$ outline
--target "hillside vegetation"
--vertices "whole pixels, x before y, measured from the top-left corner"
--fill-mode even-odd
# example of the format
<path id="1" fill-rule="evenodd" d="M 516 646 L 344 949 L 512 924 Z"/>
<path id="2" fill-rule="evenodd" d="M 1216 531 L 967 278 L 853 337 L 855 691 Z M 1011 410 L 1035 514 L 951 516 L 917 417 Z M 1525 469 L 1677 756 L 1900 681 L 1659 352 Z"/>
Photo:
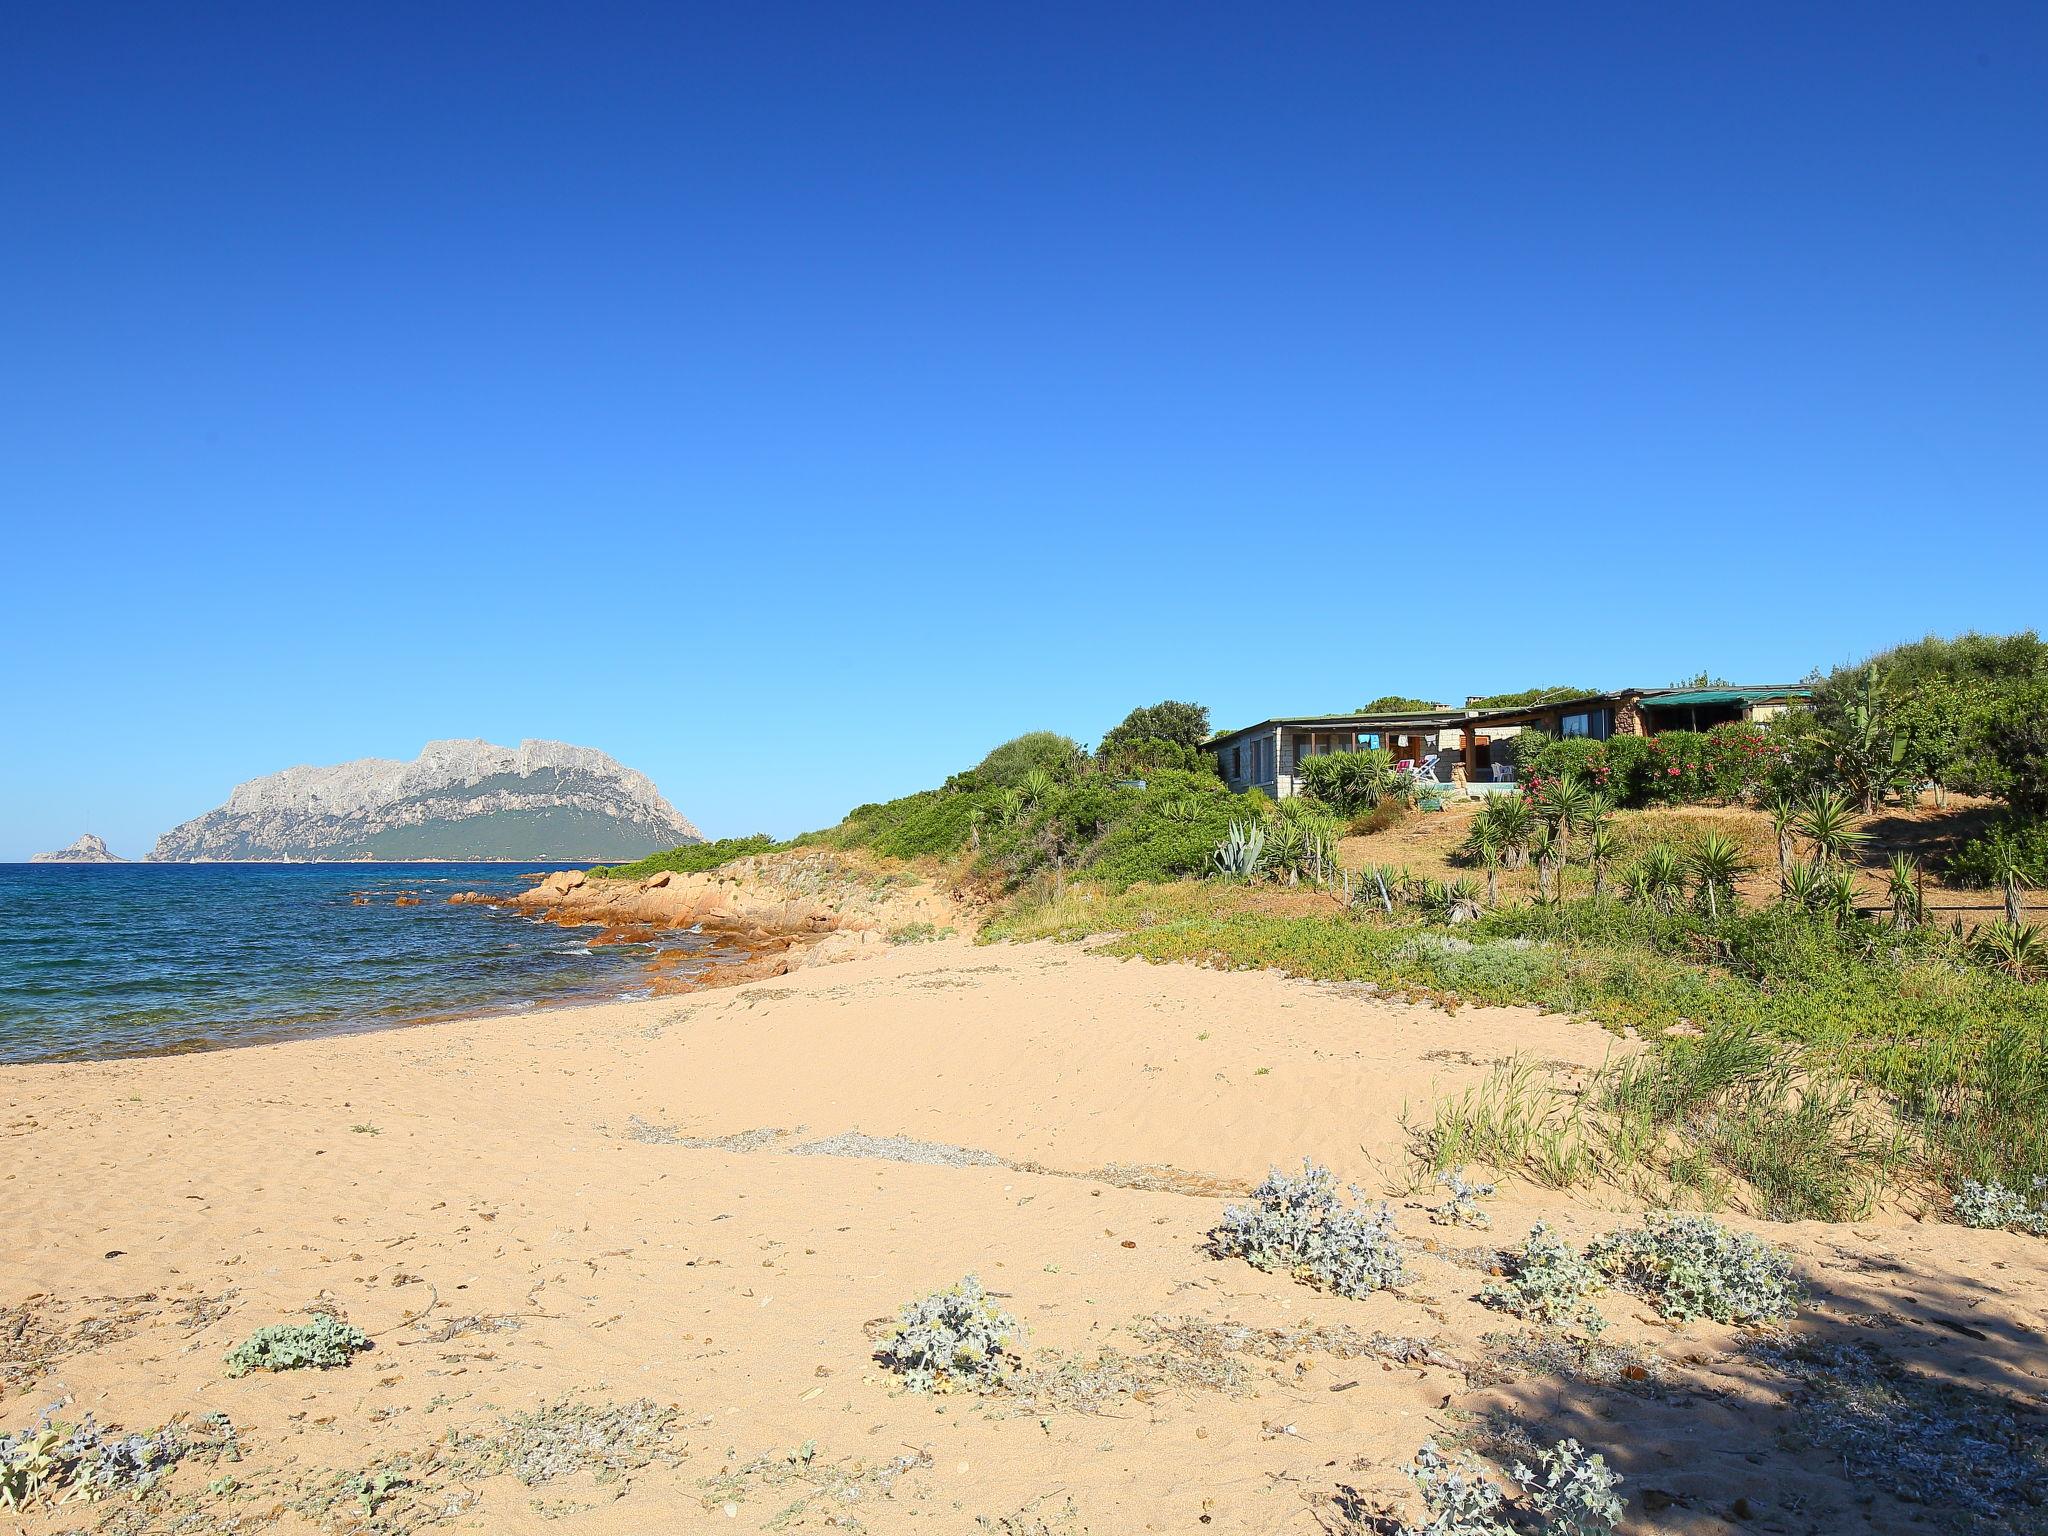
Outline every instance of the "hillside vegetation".
<path id="1" fill-rule="evenodd" d="M 2030 635 L 1918 641 L 1819 678 L 1813 707 L 1773 724 L 1603 742 L 1517 740 L 1524 792 L 1425 816 L 1383 752 L 1334 753 L 1302 765 L 1306 794 L 1283 803 L 1227 790 L 1195 749 L 1208 733 L 1206 710 L 1174 703 L 1136 712 L 1093 755 L 1052 732 L 1020 736 L 938 788 L 853 810 L 840 824 L 796 841 L 936 862 L 999 902 L 984 939 L 1108 937 L 1111 952 L 1369 984 L 1441 1002 L 1536 1003 L 1642 1033 L 1656 1048 L 1582 1093 L 1525 1066 L 1417 1127 L 1416 1156 L 1436 1168 L 1471 1159 L 1554 1183 L 1620 1178 L 1672 1201 L 1743 1204 L 1775 1216 L 1844 1219 L 1901 1198 L 1939 1213 L 2030 1210 L 2048 1175 L 2048 950 L 2025 910 L 2048 839 L 2048 647 Z M 1990 887 L 1986 922 L 1943 921 L 1929 904 L 1943 878 Z M 1946 869 L 1924 867 L 1928 815 L 1968 828 L 1943 851 Z"/>

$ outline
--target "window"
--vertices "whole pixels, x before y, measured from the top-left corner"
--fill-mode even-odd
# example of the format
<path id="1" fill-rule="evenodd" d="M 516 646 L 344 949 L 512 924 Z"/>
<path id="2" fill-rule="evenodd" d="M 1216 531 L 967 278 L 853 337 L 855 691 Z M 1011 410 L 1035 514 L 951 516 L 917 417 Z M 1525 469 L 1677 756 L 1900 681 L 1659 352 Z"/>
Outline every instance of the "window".
<path id="1" fill-rule="evenodd" d="M 1230 750 L 1230 761 L 1228 778 L 1239 781 L 1242 777 L 1242 745 L 1234 745 Z"/>
<path id="2" fill-rule="evenodd" d="M 1576 737 L 1606 740 L 1611 733 L 1611 711 L 1605 708 L 1569 714 L 1562 717 L 1560 723 L 1560 735 L 1564 737 Z"/>

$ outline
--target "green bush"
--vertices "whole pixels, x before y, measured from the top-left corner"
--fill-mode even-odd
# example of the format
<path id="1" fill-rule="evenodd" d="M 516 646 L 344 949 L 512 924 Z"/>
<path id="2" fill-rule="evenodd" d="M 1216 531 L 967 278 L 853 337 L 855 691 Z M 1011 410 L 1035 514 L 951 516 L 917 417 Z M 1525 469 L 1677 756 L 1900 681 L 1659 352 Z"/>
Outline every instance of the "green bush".
<path id="1" fill-rule="evenodd" d="M 2007 867 L 2016 868 L 2024 884 L 2037 887 L 2048 884 L 2048 820 L 2016 817 L 2008 817 L 1965 843 L 1948 861 L 1948 873 L 1959 882 L 1990 888 L 2002 885 Z"/>
<path id="2" fill-rule="evenodd" d="M 1013 787 L 1021 784 L 1033 770 L 1043 771 L 1058 779 L 1071 779 L 1079 770 L 1083 757 L 1080 745 L 1068 737 L 1049 731 L 1025 733 L 992 749 L 977 767 L 955 780 L 960 788 Z"/>
<path id="3" fill-rule="evenodd" d="M 791 845 L 777 842 L 764 832 L 752 836 L 686 845 L 626 864 L 593 867 L 588 873 L 594 878 L 637 879 L 661 872 L 692 873 L 711 871 L 739 858 L 772 852 Z"/>
<path id="4" fill-rule="evenodd" d="M 1394 779 L 1391 754 L 1382 748 L 1353 751 L 1339 751 L 1311 756 L 1296 762 L 1295 778 L 1302 789 L 1335 813 L 1346 817 L 1376 807 L 1389 791 Z"/>

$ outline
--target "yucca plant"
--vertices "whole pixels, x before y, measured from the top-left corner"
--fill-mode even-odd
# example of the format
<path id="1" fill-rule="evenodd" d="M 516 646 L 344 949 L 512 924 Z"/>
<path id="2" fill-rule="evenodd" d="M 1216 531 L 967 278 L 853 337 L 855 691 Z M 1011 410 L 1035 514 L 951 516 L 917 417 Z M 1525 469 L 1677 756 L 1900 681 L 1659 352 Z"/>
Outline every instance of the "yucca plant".
<path id="1" fill-rule="evenodd" d="M 1387 864 L 1367 864 L 1361 872 L 1360 894 L 1362 899 L 1375 899 L 1389 917 L 1394 912 L 1393 897 L 1407 878 L 1406 871 Z"/>
<path id="2" fill-rule="evenodd" d="M 1829 866 L 1845 857 L 1867 839 L 1867 834 L 1855 826 L 1856 807 L 1848 795 L 1833 789 L 1821 789 L 1810 796 L 1800 808 L 1795 819 L 1795 828 L 1811 845 L 1817 861 Z"/>
<path id="3" fill-rule="evenodd" d="M 1917 926 L 1922 919 L 1921 868 L 1919 861 L 1909 853 L 1899 852 L 1892 855 L 1888 868 L 1888 888 L 1891 922 L 1894 929 L 1905 930 Z"/>
<path id="4" fill-rule="evenodd" d="M 1975 944 L 1978 955 L 1997 969 L 2019 980 L 2032 981 L 2048 970 L 2048 941 L 2044 941 L 2039 930 L 2030 925 L 2008 922 L 1986 926 L 1979 930 Z"/>
<path id="5" fill-rule="evenodd" d="M 1816 863 L 1794 862 L 1785 871 L 1780 898 L 1788 904 L 1810 911 L 1818 910 L 1821 904 L 1825 873 Z"/>
<path id="6" fill-rule="evenodd" d="M 1595 825 L 1589 837 L 1588 850 L 1592 881 L 1592 892 L 1596 901 L 1604 899 L 1607 867 L 1620 849 L 1620 840 L 1612 828 L 1605 825 Z"/>
<path id="7" fill-rule="evenodd" d="M 1537 812 L 1553 827 L 1559 861 L 1568 858 L 1571 832 L 1585 825 L 1593 796 L 1590 788 L 1578 774 L 1566 771 L 1543 786 L 1537 796 Z"/>
<path id="8" fill-rule="evenodd" d="M 1482 914 L 1479 889 L 1468 877 L 1459 877 L 1451 883 L 1446 894 L 1445 920 L 1453 924 L 1477 920 Z"/>
<path id="9" fill-rule="evenodd" d="M 1493 831 L 1490 827 L 1475 827 L 1473 837 L 1474 852 L 1485 870 L 1486 890 L 1486 904 L 1490 909 L 1499 905 L 1498 879 L 1501 862 L 1500 850 Z"/>
<path id="10" fill-rule="evenodd" d="M 1629 894 L 1640 903 L 1666 915 L 1675 910 L 1685 888 L 1685 865 L 1678 852 L 1668 844 L 1657 844 L 1645 851 L 1630 874 Z"/>
<path id="11" fill-rule="evenodd" d="M 1710 919 L 1718 920 L 1722 903 L 1734 904 L 1735 883 L 1748 867 L 1740 848 L 1732 839 L 1718 832 L 1709 832 L 1691 850 L 1687 863 L 1695 880 L 1699 899 Z"/>
<path id="12" fill-rule="evenodd" d="M 1527 842 L 1528 856 L 1534 860 L 1537 872 L 1540 900 L 1547 904 L 1553 900 L 1553 883 L 1561 858 L 1561 845 L 1549 822 L 1540 819 L 1535 822 Z"/>
<path id="13" fill-rule="evenodd" d="M 2017 847 L 2006 840 L 2000 838 L 1994 847 L 1992 872 L 2002 891 L 2006 926 L 2020 928 L 2025 926 L 2023 892 L 2033 886 L 2029 868 Z"/>
<path id="14" fill-rule="evenodd" d="M 1858 913 L 1858 894 L 1853 874 L 1847 870 L 1828 870 L 1822 872 L 1816 899 L 1819 910 L 1835 922 L 1844 923 L 1851 921 Z"/>
<path id="15" fill-rule="evenodd" d="M 1024 775 L 1020 785 L 1024 798 L 1035 807 L 1042 806 L 1053 797 L 1057 789 L 1057 782 L 1049 771 L 1042 768 L 1033 768 Z"/>
<path id="16" fill-rule="evenodd" d="M 1528 840 L 1536 822 L 1534 809 L 1523 794 L 1515 793 L 1489 796 L 1480 814 L 1490 822 L 1505 868 L 1519 869 L 1525 861 Z"/>
<path id="17" fill-rule="evenodd" d="M 1793 862 L 1794 846 L 1793 840 L 1799 816 L 1799 804 L 1790 794 L 1775 791 L 1763 802 L 1775 836 L 1778 873 L 1781 888 L 1785 885 Z"/>

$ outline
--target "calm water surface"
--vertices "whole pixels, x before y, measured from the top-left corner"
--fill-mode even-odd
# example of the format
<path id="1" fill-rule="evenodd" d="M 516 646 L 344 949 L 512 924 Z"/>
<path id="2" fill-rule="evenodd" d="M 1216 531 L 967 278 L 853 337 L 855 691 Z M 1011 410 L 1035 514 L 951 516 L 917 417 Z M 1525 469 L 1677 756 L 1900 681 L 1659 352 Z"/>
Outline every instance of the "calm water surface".
<path id="1" fill-rule="evenodd" d="M 449 906 L 446 898 L 457 891 L 514 892 L 522 871 L 557 866 L 373 864 L 289 865 L 0 865 L 0 1062 L 94 1058 L 231 1045 L 568 1002 L 645 995 L 650 946 L 588 947 L 590 931 L 555 927 L 477 905 Z M 712 941 L 680 932 L 662 944 L 705 951 Z M 393 904 L 401 893 L 419 897 L 417 907 Z"/>

